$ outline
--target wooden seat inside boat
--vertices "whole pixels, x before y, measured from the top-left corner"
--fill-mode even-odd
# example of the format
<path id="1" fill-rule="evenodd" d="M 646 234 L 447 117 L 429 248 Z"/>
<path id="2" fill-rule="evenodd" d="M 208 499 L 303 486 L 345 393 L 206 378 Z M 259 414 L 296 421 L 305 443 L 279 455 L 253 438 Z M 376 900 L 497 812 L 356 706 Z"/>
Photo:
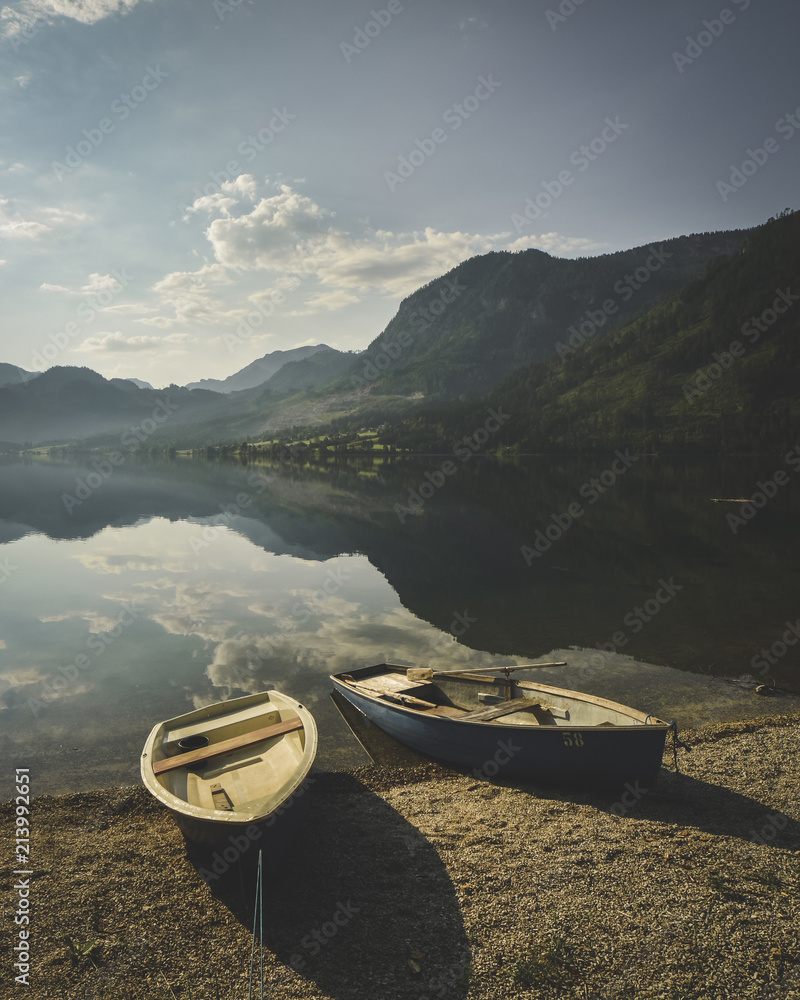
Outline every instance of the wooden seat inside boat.
<path id="1" fill-rule="evenodd" d="M 515 712 L 532 709 L 539 722 L 539 713 L 535 710 L 543 711 L 541 706 L 526 698 L 516 698 L 461 715 L 461 721 L 489 721 Z"/>

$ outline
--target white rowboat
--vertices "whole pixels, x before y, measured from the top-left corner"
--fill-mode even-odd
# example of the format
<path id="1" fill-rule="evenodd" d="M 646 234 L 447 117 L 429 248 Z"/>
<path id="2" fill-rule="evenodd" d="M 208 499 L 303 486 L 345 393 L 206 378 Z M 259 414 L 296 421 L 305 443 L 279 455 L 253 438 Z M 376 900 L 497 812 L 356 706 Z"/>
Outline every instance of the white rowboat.
<path id="1" fill-rule="evenodd" d="M 172 812 L 187 839 L 198 843 L 219 844 L 254 825 L 273 825 L 277 816 L 289 815 L 288 807 L 307 778 L 317 750 L 317 729 L 312 714 L 295 700 L 274 690 L 217 703 L 157 724 L 150 733 L 141 756 L 141 773 L 146 788 Z"/>

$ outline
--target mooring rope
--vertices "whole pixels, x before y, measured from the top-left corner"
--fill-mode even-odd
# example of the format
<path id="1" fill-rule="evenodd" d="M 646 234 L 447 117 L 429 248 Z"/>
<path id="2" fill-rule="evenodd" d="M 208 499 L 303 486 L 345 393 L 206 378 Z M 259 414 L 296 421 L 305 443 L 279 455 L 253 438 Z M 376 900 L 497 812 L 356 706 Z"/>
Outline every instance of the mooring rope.
<path id="1" fill-rule="evenodd" d="M 259 849 L 256 885 L 256 896 L 254 902 L 254 917 L 250 972 L 248 994 L 248 1000 L 252 998 L 256 933 L 256 925 L 258 921 L 259 929 L 260 975 L 260 1000 L 264 998 L 263 944 L 263 887 L 262 864 L 262 850 Z"/>
<path id="2" fill-rule="evenodd" d="M 692 747 L 678 737 L 678 728 L 676 720 L 671 720 L 668 724 L 672 734 L 672 746 L 674 761 L 675 772 L 679 774 L 678 759 L 678 746 L 684 748 L 687 752 L 691 751 Z"/>

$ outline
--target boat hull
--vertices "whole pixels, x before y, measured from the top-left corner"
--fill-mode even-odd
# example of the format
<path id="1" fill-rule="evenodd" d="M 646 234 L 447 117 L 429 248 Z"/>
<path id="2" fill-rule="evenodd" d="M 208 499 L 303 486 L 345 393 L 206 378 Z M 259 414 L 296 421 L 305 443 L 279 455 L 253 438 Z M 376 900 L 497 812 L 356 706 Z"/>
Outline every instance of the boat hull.
<path id="1" fill-rule="evenodd" d="M 422 754 L 470 771 L 478 778 L 512 777 L 541 782 L 599 787 L 622 786 L 625 782 L 638 783 L 637 792 L 644 792 L 654 785 L 661 767 L 668 728 L 666 724 L 619 726 L 559 726 L 468 723 L 451 718 L 433 716 L 398 705 L 386 703 L 360 692 L 338 677 L 332 677 L 336 690 L 371 722 L 401 743 Z"/>

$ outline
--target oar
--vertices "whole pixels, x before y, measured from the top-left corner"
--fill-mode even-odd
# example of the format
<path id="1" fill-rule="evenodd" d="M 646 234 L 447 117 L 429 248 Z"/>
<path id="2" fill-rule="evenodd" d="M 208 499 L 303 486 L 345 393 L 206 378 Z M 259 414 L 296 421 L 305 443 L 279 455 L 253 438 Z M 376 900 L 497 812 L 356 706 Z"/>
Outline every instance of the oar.
<path id="1" fill-rule="evenodd" d="M 454 673 L 505 672 L 508 677 L 510 672 L 522 669 L 529 669 L 549 667 L 562 667 L 567 665 L 566 661 L 558 661 L 513 666 L 454 669 L 439 671 L 435 671 L 431 668 L 407 668 L 407 677 L 411 680 L 423 680 L 430 679 L 435 675 Z"/>

